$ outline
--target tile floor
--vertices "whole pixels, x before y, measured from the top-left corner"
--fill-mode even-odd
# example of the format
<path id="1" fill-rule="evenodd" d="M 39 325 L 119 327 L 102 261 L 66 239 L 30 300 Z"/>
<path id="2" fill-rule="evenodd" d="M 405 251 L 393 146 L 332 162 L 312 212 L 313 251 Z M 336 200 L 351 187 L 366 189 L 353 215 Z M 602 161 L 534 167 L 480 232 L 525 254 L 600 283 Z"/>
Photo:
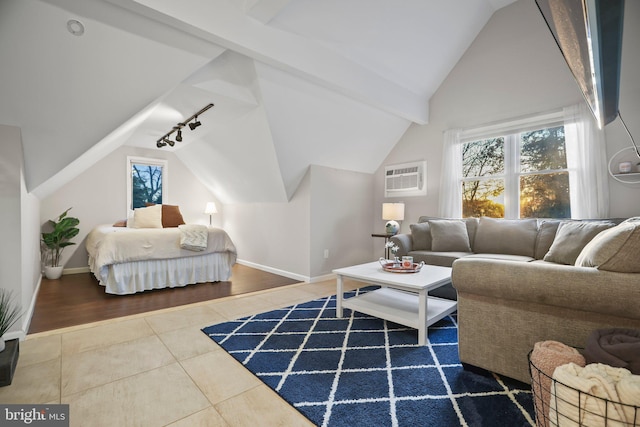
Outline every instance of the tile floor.
<path id="1" fill-rule="evenodd" d="M 43 404 L 66 403 L 70 405 L 70 426 L 77 426 L 284 426 L 309 426 L 313 425 L 200 331 L 201 327 L 335 294 L 335 280 L 311 284 L 302 283 L 247 295 L 226 298 L 90 324 L 30 335 L 20 345 L 19 361 L 11 386 L 0 387 L 0 403 Z"/>

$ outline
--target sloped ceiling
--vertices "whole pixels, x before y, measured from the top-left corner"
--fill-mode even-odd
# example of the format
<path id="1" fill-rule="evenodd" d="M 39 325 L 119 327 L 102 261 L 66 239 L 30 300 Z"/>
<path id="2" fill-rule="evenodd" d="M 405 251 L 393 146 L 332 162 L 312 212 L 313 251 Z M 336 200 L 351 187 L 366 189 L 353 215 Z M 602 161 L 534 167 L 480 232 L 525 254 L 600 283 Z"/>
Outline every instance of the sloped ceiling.
<path id="1" fill-rule="evenodd" d="M 161 149 L 173 151 L 224 203 L 289 201 L 310 164 L 370 173 L 375 171 L 411 123 L 427 124 L 429 99 L 494 12 L 514 0 L 409 0 L 398 3 L 390 0 L 136 0 L 1 0 L 0 5 L 0 123 L 21 128 L 28 190 L 43 198 L 108 153 L 125 144 L 153 149 L 159 137 L 209 103 L 216 105 L 198 118 L 204 124 L 193 131 L 183 130 L 183 141 Z M 69 19 L 81 20 L 86 31 L 79 37 L 66 30 Z"/>

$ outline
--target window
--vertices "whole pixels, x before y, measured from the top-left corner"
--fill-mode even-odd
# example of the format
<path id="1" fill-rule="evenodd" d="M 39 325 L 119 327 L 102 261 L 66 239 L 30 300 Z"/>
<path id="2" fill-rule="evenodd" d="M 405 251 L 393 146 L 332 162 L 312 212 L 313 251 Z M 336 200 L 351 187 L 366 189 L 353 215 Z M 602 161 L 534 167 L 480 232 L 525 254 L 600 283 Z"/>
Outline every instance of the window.
<path id="1" fill-rule="evenodd" d="M 477 217 L 482 216 L 516 218 L 536 217 L 545 218 L 571 218 L 571 208 L 564 125 L 510 133 L 462 143 L 462 217 Z"/>
<path id="2" fill-rule="evenodd" d="M 470 129 L 449 129 L 443 133 L 443 155 L 438 212 L 440 216 L 458 218 L 465 216 L 489 215 L 508 218 L 534 217 L 607 218 L 609 206 L 607 160 L 603 131 L 597 127 L 592 115 L 584 102 L 551 112 Z"/>
<path id="3" fill-rule="evenodd" d="M 168 199 L 167 191 L 168 185 L 167 181 L 168 169 L 167 160 L 133 157 L 127 157 L 128 170 L 127 181 L 127 202 L 128 210 L 131 211 L 136 208 L 145 207 L 148 203 L 161 204 Z"/>

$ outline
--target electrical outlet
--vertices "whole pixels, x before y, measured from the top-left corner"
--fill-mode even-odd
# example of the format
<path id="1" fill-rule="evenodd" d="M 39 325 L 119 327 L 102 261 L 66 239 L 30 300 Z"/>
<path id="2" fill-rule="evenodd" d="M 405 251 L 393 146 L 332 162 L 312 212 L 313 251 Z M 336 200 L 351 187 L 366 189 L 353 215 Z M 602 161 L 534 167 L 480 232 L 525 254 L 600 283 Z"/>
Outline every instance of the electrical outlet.
<path id="1" fill-rule="evenodd" d="M 329 251 L 330 250 L 326 249 L 324 251 L 324 258 L 327 259 L 328 259 L 329 255 Z"/>

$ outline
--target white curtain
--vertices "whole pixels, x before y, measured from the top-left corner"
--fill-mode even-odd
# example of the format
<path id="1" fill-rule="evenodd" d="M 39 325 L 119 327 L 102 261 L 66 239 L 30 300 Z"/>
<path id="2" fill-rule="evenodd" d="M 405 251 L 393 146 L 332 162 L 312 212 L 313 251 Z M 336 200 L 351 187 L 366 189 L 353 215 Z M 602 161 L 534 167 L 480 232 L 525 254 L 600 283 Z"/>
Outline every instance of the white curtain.
<path id="1" fill-rule="evenodd" d="M 569 174 L 572 218 L 580 219 L 591 218 L 604 218 L 608 217 L 609 200 L 608 195 L 608 174 L 604 133 L 597 125 L 590 111 L 585 103 L 575 105 L 564 108 L 563 112 L 564 116 L 565 136 Z"/>
<path id="2" fill-rule="evenodd" d="M 443 156 L 442 161 L 442 170 L 440 183 L 439 206 L 439 216 L 446 218 L 462 218 L 462 187 L 461 183 L 462 177 L 462 144 L 460 140 L 461 130 L 457 129 L 452 129 L 444 132 Z"/>

